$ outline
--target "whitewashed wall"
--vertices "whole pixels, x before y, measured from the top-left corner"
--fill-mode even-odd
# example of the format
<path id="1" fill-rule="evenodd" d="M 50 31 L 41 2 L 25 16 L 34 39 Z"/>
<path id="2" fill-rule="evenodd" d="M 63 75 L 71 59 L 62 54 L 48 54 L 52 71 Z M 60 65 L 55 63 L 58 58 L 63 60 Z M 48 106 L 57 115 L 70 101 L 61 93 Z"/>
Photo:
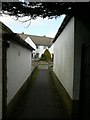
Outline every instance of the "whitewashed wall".
<path id="1" fill-rule="evenodd" d="M 56 75 L 62 84 L 65 88 L 68 93 L 73 100 L 73 80 L 74 64 L 74 18 L 72 18 L 69 22 L 65 28 L 59 36 L 55 42 L 54 47 L 54 65 L 53 70 Z"/>
<path id="2" fill-rule="evenodd" d="M 31 52 L 25 48 L 21 46 L 19 46 L 19 45 L 15 43 L 11 43 L 9 48 L 7 50 L 7 104 L 10 102 L 20 88 L 26 80 L 30 74 L 31 72 Z"/>
<path id="3" fill-rule="evenodd" d="M 43 54 L 46 49 L 48 49 L 48 46 L 45 46 L 45 49 L 44 46 L 41 45 L 39 46 L 38 47 L 35 51 L 37 53 L 39 53 L 39 58 L 40 58 L 42 54 Z"/>
<path id="4" fill-rule="evenodd" d="M 0 25 L 0 120 L 2 117 L 2 37 L 1 34 L 2 36 L 1 24 Z"/>

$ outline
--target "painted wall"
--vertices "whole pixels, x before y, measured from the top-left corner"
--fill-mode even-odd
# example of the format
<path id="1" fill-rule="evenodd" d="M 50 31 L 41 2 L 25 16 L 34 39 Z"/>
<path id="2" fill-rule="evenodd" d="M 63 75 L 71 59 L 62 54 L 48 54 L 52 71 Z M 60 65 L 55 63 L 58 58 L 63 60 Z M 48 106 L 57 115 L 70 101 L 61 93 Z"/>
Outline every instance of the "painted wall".
<path id="1" fill-rule="evenodd" d="M 71 98 L 73 99 L 73 80 L 74 64 L 74 18 L 72 18 L 69 22 L 65 28 L 62 32 L 57 39 L 54 44 L 54 65 L 53 70 L 56 75 L 62 84 L 65 88 Z"/>
<path id="2" fill-rule="evenodd" d="M 39 53 L 39 58 L 40 58 L 42 54 L 43 54 L 46 49 L 48 49 L 48 46 L 45 46 L 39 45 L 37 49 L 34 51 L 37 53 Z"/>
<path id="3" fill-rule="evenodd" d="M 90 22 L 89 25 L 87 21 L 86 18 L 85 19 L 86 21 L 82 21 L 84 20 L 84 17 L 83 19 L 76 17 L 75 22 L 75 65 L 74 72 L 75 70 L 74 75 L 74 90 L 73 88 L 74 94 L 74 99 L 79 99 L 80 86 L 80 82 L 81 68 L 81 53 L 82 45 L 85 44 L 90 44 Z"/>
<path id="4" fill-rule="evenodd" d="M 13 43 L 11 41 L 10 46 L 11 47 L 7 48 L 7 105 L 10 102 L 20 88 L 26 80 L 27 79 L 31 72 L 31 54 L 30 50 L 27 50 L 27 49 L 23 47 L 18 45 L 19 44 Z"/>
<path id="5" fill-rule="evenodd" d="M 2 36 L 1 23 L 0 24 L 0 120 L 2 117 Z"/>

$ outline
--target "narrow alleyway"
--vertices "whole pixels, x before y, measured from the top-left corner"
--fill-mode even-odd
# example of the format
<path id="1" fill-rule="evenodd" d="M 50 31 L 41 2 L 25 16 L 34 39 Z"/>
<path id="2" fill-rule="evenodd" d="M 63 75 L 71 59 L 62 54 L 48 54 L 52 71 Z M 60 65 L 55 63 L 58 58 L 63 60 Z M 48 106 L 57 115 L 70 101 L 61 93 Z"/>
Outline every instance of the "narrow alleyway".
<path id="1" fill-rule="evenodd" d="M 61 99 L 60 99 L 55 87 L 51 79 L 48 71 L 47 66 L 39 66 L 39 68 L 37 76 L 32 86 L 33 87 L 29 87 L 27 92 L 24 96 L 16 111 L 12 117 L 15 119 L 16 118 L 18 120 L 18 119 L 22 119 L 39 118 L 60 118 L 60 120 L 68 120 L 68 116 L 67 112 L 64 107 L 64 105 Z"/>

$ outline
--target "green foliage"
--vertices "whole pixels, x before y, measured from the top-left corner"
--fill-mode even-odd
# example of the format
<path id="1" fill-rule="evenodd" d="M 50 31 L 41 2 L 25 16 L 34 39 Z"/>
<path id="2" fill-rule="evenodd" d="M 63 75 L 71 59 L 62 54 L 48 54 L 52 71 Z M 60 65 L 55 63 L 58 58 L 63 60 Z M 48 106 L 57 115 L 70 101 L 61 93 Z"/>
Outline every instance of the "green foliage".
<path id="1" fill-rule="evenodd" d="M 51 55 L 48 49 L 46 49 L 44 53 L 43 55 L 42 53 L 40 60 L 44 61 L 48 61 L 47 62 L 51 60 Z"/>
<path id="2" fill-rule="evenodd" d="M 30 3 L 24 2 L 2 2 L 2 11 L 1 13 L 10 15 L 11 16 L 16 16 L 16 19 L 17 21 L 19 17 L 29 16 L 31 18 L 28 20 L 35 19 L 38 17 L 47 18 L 45 17 L 52 18 L 56 18 L 61 15 L 64 14 L 72 16 L 75 15 L 89 16 L 88 11 L 90 11 L 90 3 L 88 2 L 84 3 L 86 2 L 83 3 L 82 1 L 81 3 L 77 2 L 28 2 Z"/>
<path id="3" fill-rule="evenodd" d="M 46 57 L 45 54 L 42 54 L 40 60 L 45 61 L 46 61 Z"/>
<path id="4" fill-rule="evenodd" d="M 51 55 L 48 49 L 46 49 L 44 53 L 45 57 L 46 57 L 46 61 L 50 61 L 51 59 Z"/>

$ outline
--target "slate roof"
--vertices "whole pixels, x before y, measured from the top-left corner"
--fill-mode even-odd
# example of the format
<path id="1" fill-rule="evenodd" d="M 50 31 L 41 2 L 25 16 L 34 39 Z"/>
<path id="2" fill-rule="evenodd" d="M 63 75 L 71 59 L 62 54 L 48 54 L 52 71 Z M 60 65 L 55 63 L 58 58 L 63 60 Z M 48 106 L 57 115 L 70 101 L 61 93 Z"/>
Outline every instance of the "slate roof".
<path id="1" fill-rule="evenodd" d="M 25 40 L 27 37 L 30 37 L 33 42 L 37 45 L 50 46 L 52 45 L 53 38 L 48 37 L 44 36 L 39 36 L 33 35 L 23 34 L 19 34 L 20 37 Z"/>
<path id="2" fill-rule="evenodd" d="M 29 35 L 25 34 L 21 33 L 23 34 L 17 33 L 24 41 L 28 36 Z"/>

